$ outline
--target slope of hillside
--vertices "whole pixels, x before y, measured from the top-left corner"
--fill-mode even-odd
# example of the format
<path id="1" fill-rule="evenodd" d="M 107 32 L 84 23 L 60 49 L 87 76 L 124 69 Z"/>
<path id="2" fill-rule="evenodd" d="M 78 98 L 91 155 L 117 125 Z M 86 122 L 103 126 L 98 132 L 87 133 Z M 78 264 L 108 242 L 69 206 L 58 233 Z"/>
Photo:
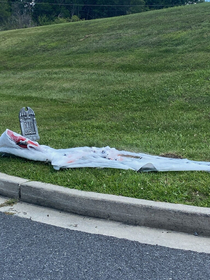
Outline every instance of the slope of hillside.
<path id="1" fill-rule="evenodd" d="M 13 31 L 1 32 L 0 54 L 1 70 L 8 69 L 15 69 L 24 70 L 33 68 L 37 69 L 50 68 L 54 69 L 62 67 L 75 68 L 81 67 L 94 69 L 109 68 L 116 70 L 117 69 L 128 71 L 156 71 L 183 70 L 198 65 L 193 65 L 194 60 L 199 60 L 199 65 L 207 66 L 208 64 L 205 58 L 199 55 L 204 52 L 207 56 L 209 52 L 209 3 L 205 4 L 148 12 L 121 17 L 65 24 L 54 25 L 42 27 L 18 30 Z M 196 54 L 196 58 L 185 55 L 190 52 Z M 190 58 L 194 59 L 190 64 Z"/>
<path id="2" fill-rule="evenodd" d="M 75 146 L 111 146 L 120 149 L 158 154 L 173 154 L 197 160 L 210 160 L 209 145 L 210 134 L 209 130 L 210 78 L 209 62 L 210 56 L 210 3 L 198 4 L 112 18 L 0 32 L 0 105 L 1 119 L 0 126 L 1 134 L 7 127 L 20 133 L 18 114 L 21 107 L 28 106 L 34 109 L 39 127 L 40 143 L 57 148 L 65 148 Z M 194 204 L 209 205 L 210 181 L 208 174 L 199 173 L 137 174 L 115 170 L 68 170 L 59 173 L 55 172 L 47 165 L 10 158 L 0 158 L 1 172 L 86 190 L 113 193 L 143 198 Z M 198 197 L 197 192 L 203 194 Z"/>

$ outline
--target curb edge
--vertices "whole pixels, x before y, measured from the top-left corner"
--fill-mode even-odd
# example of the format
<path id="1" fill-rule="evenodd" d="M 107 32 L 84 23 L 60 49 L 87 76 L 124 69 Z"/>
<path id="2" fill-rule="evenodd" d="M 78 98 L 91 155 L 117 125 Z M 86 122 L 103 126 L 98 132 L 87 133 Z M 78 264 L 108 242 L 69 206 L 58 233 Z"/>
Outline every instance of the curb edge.
<path id="1" fill-rule="evenodd" d="M 21 201 L 48 207 L 67 212 L 98 218 L 107 219 L 128 224 L 136 225 L 188 233 L 193 234 L 198 234 L 206 236 L 210 236 L 210 208 L 185 205 L 162 202 L 158 202 L 146 200 L 106 194 L 82 191 L 35 181 L 29 181 L 29 180 L 0 173 L 0 195 L 18 199 Z"/>

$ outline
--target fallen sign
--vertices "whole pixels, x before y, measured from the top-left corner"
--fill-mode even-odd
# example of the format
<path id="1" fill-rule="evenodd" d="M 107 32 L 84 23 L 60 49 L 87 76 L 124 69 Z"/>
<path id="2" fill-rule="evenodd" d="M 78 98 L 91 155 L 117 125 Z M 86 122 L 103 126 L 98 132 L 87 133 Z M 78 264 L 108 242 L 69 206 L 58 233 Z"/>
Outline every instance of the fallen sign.
<path id="1" fill-rule="evenodd" d="M 21 134 L 25 137 L 26 137 L 34 141 L 36 141 L 40 139 L 38 133 L 38 131 L 34 112 L 30 107 L 26 107 L 26 111 L 24 106 L 20 111 L 19 114 L 19 118 L 21 130 Z"/>
<path id="2" fill-rule="evenodd" d="M 81 147 L 65 149 L 54 149 L 48 146 L 42 145 L 8 129 L 0 136 L 0 153 L 5 154 L 9 154 L 35 161 L 40 161 L 49 162 L 53 165 L 54 169 L 58 170 L 61 168 L 74 168 L 91 167 L 106 168 L 129 169 L 140 172 L 161 171 L 205 171 L 210 172 L 210 162 L 194 161 L 186 159 L 168 158 L 140 153 L 133 153 L 125 151 L 120 151 L 114 148 L 106 147 L 101 148 L 91 147 Z"/>

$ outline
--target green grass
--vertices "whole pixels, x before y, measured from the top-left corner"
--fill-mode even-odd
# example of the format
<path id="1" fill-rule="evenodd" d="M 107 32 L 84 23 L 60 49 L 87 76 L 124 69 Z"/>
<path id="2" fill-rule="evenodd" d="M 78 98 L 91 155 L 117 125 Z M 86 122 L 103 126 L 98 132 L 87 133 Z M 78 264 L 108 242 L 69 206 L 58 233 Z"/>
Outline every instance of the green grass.
<path id="1" fill-rule="evenodd" d="M 56 148 L 66 148 L 80 146 L 108 146 L 130 151 L 154 154 L 173 153 L 190 159 L 210 161 L 209 129 L 210 111 L 210 3 L 201 4 L 148 12 L 113 18 L 55 25 L 26 29 L 0 32 L 0 132 L 2 133 L 8 128 L 20 133 L 18 114 L 22 107 L 29 106 L 35 111 L 40 137 L 39 143 Z M 203 206 L 210 207 L 210 174 L 202 172 L 175 172 L 142 174 L 131 171 L 86 168 L 55 171 L 51 165 L 12 157 L 0 157 L 0 171 L 8 174 L 83 190 L 114 194 L 139 198 Z"/>

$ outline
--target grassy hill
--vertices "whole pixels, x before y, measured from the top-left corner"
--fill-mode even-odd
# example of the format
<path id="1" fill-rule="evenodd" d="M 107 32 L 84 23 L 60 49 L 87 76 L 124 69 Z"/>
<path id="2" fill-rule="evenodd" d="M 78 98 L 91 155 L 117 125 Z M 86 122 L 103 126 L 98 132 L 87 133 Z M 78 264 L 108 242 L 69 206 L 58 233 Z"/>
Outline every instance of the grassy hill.
<path id="1" fill-rule="evenodd" d="M 8 128 L 20 133 L 18 114 L 22 107 L 29 106 L 35 111 L 41 143 L 56 148 L 66 148 L 78 146 L 109 146 L 136 152 L 144 152 L 152 154 L 172 154 L 196 160 L 210 160 L 209 131 L 210 107 L 210 3 L 206 3 L 112 18 L 0 32 L 0 109 L 1 115 L 0 134 Z M 141 174 L 132 171 L 88 169 L 55 171 L 50 165 L 14 158 L 0 158 L 0 172 L 79 189 L 157 200 L 206 206 L 210 206 L 210 174 L 201 172 L 185 172 Z"/>

